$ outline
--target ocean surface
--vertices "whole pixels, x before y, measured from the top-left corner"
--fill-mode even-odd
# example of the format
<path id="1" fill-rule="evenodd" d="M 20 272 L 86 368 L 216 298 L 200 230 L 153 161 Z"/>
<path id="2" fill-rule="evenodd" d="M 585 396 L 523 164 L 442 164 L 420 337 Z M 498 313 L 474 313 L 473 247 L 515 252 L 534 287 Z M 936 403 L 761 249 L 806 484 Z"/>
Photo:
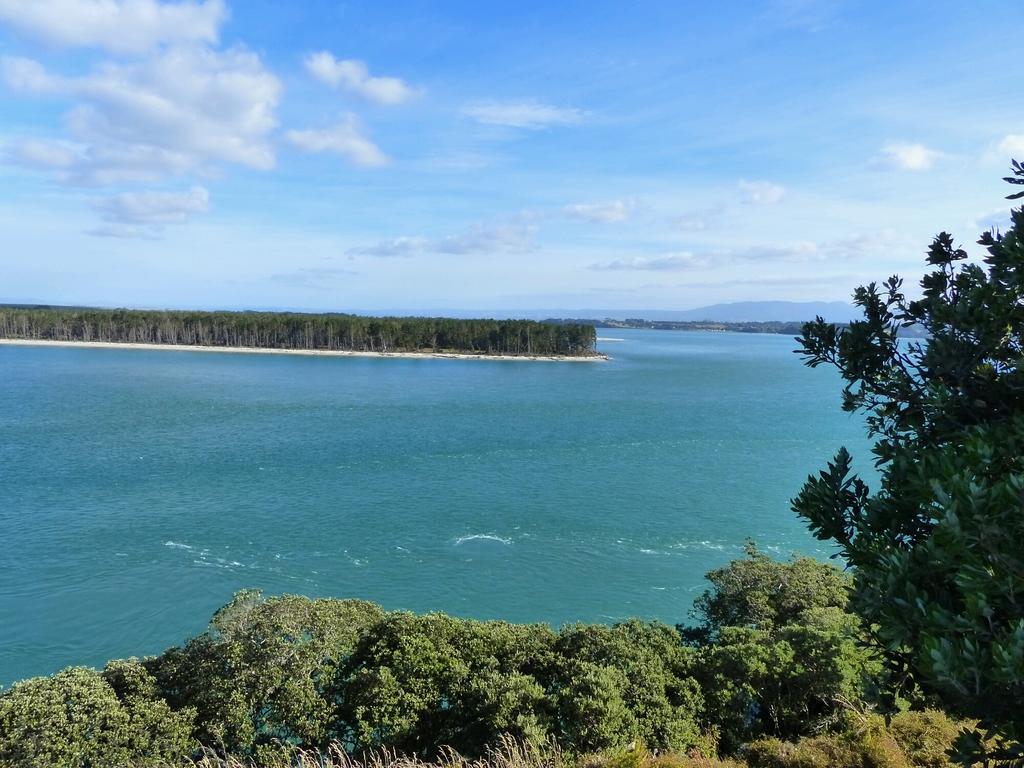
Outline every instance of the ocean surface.
<path id="1" fill-rule="evenodd" d="M 598 344 L 614 360 L 589 364 L 342 358 L 0 346 L 0 684 L 78 664 L 100 665 L 109 658 L 156 653 L 203 630 L 211 614 L 238 590 L 366 598 L 392 609 L 437 610 L 468 617 L 550 622 L 613 621 L 635 616 L 685 622 L 693 599 L 705 588 L 703 573 L 740 555 L 748 536 L 777 557 L 797 552 L 828 556 L 788 507 L 806 477 L 846 444 L 865 467 L 870 465 L 861 419 L 840 412 L 840 382 L 834 371 L 805 369 L 786 336 L 616 330 Z"/>

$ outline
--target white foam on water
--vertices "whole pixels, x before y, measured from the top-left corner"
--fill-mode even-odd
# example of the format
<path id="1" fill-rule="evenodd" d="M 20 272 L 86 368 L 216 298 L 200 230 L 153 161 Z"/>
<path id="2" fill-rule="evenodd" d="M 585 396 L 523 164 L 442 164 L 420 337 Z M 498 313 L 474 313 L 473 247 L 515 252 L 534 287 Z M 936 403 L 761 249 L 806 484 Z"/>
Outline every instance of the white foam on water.
<path id="1" fill-rule="evenodd" d="M 706 540 L 701 541 L 679 542 L 670 546 L 674 549 L 703 549 L 717 551 L 725 551 L 726 545 Z"/>
<path id="2" fill-rule="evenodd" d="M 512 540 L 492 534 L 472 534 L 457 538 L 454 542 L 455 546 L 459 546 L 467 542 L 479 540 L 488 541 L 493 541 L 498 542 L 504 545 L 512 545 Z"/>
<path id="3" fill-rule="evenodd" d="M 181 549 L 187 550 L 191 550 L 194 548 L 190 545 L 176 542 L 169 540 L 163 543 L 165 547 Z"/>

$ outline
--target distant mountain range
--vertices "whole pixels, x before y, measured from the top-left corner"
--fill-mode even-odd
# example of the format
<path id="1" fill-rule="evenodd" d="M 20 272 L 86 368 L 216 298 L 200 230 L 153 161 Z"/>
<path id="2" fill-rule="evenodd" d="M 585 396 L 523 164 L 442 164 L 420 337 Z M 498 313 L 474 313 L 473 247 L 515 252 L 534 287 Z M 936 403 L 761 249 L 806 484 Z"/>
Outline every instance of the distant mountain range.
<path id="1" fill-rule="evenodd" d="M 820 316 L 828 322 L 845 323 L 857 318 L 860 314 L 854 307 L 843 302 L 825 302 L 750 301 L 742 302 L 715 304 L 688 310 L 668 311 L 643 311 L 628 316 L 656 320 L 739 322 L 781 322 L 808 321 Z M 603 317 L 623 318 L 627 316 L 618 311 Z"/>
<path id="2" fill-rule="evenodd" d="M 465 317 L 523 318 L 541 320 L 552 318 L 579 318 L 597 320 L 611 319 L 615 320 L 640 319 L 655 321 L 744 323 L 749 322 L 802 322 L 812 320 L 819 315 L 829 322 L 846 323 L 859 317 L 858 311 L 851 305 L 840 302 L 748 301 L 746 302 L 724 303 L 683 310 L 639 308 L 625 309 L 593 308 L 572 309 L 560 308 L 528 310 L 503 309 L 499 310 L 469 310 L 443 309 L 398 312 L 394 314 L 419 314 Z M 360 314 L 376 314 L 373 312 L 360 312 Z"/>

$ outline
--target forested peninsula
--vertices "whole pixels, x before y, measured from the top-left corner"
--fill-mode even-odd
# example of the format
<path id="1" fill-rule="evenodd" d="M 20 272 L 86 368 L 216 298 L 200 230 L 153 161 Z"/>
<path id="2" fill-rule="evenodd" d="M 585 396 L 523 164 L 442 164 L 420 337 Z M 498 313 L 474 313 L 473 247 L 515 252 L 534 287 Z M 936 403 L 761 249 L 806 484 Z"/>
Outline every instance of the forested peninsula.
<path id="1" fill-rule="evenodd" d="M 347 314 L 318 314 L 271 312 L 190 311 L 0 306 L 0 339 L 48 342 L 77 342 L 272 350 L 338 352 L 386 354 L 451 354 L 475 356 L 598 358 L 595 327 L 576 323 L 556 324 L 525 320 L 463 319 L 419 317 L 366 317 Z"/>

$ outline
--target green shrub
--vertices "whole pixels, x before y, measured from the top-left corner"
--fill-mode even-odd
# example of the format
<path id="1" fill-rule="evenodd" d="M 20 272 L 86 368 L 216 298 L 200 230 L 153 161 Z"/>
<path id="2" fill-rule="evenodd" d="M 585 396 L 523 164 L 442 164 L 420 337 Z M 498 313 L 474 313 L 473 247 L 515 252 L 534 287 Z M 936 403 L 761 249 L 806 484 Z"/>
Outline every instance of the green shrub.
<path id="1" fill-rule="evenodd" d="M 794 743 L 771 738 L 755 741 L 748 748 L 745 754 L 748 766 L 752 768 L 912 768 L 913 765 L 891 737 L 883 732 L 868 735 L 830 734 L 802 739 Z"/>
<path id="2" fill-rule="evenodd" d="M 385 746 L 405 753 L 434 756 L 446 745 L 474 757 L 503 733 L 537 740 L 547 734 L 549 717 L 542 687 L 536 682 L 535 671 L 545 665 L 555 635 L 546 627 L 463 620 L 440 614 L 422 616 L 399 613 L 386 616 L 365 634 L 349 658 L 330 693 L 339 706 L 335 709 L 332 730 L 357 750 Z"/>
<path id="3" fill-rule="evenodd" d="M 741 627 L 727 627 L 720 630 L 718 642 L 701 647 L 696 673 L 703 686 L 706 705 L 706 725 L 718 727 L 723 751 L 730 752 L 744 743 L 761 736 L 775 736 L 791 740 L 835 725 L 842 712 L 842 701 L 860 701 L 872 686 L 872 679 L 881 672 L 871 653 L 859 644 L 860 628 L 857 618 L 834 607 L 805 611 L 800 623 L 788 624 L 773 632 Z"/>
<path id="4" fill-rule="evenodd" d="M 0 695 L 0 766 L 23 768 L 120 768 L 125 765 L 148 766 L 184 758 L 197 746 L 191 737 L 193 710 L 172 711 L 162 699 L 156 697 L 153 679 L 136 660 L 111 662 L 103 674 L 87 668 L 69 668 L 50 677 L 35 678 L 18 683 Z"/>
<path id="5" fill-rule="evenodd" d="M 801 739 L 795 742 L 787 742 L 774 738 L 761 739 L 750 744 L 745 751 L 745 759 L 752 768 L 951 768 L 954 764 L 947 755 L 959 735 L 960 725 L 941 712 L 928 710 L 921 712 L 906 712 L 895 715 L 887 727 L 883 718 L 877 715 L 862 715 L 846 712 L 839 731 Z"/>
<path id="6" fill-rule="evenodd" d="M 1024 208 L 1016 208 L 1006 232 L 990 231 L 981 234 L 982 258 L 976 261 L 944 231 L 934 239 L 926 255 L 927 269 L 914 298 L 905 294 L 899 276 L 858 288 L 853 296 L 864 317 L 842 329 L 818 319 L 805 325 L 799 342 L 806 364 L 836 366 L 844 380 L 843 409 L 865 414 L 880 482 L 873 491 L 853 471 L 852 456 L 842 447 L 825 469 L 809 477 L 793 506 L 820 539 L 833 541 L 856 573 L 855 605 L 892 669 L 893 695 L 917 701 L 938 699 L 947 707 L 982 721 L 995 740 L 979 734 L 963 740 L 963 761 L 1024 761 L 1024 626 L 1020 596 L 1024 593 L 1022 494 L 1024 490 L 1024 252 Z M 899 332 L 912 325 L 925 332 L 924 341 L 906 343 Z M 1024 186 L 1024 166 L 1015 161 L 1008 182 Z"/>
<path id="7" fill-rule="evenodd" d="M 746 547 L 746 558 L 734 560 L 726 566 L 705 574 L 713 586 L 695 600 L 693 614 L 701 623 L 686 633 L 692 638 L 705 641 L 713 639 L 726 627 L 748 627 L 769 631 L 776 627 L 799 622 L 807 611 L 826 608 L 847 609 L 853 580 L 836 567 L 811 558 L 795 558 L 787 562 L 776 561 L 759 551 L 751 541 Z"/>
<path id="8" fill-rule="evenodd" d="M 665 625 L 632 620 L 612 627 L 597 625 L 577 625 L 566 627 L 559 633 L 555 647 L 560 659 L 553 684 L 561 702 L 561 731 L 566 742 L 579 751 L 599 750 L 637 740 L 659 750 L 685 751 L 702 743 L 700 724 L 704 703 L 699 684 L 692 676 L 697 654 L 681 644 L 678 632 Z"/>
<path id="9" fill-rule="evenodd" d="M 265 753 L 279 743 L 313 747 L 325 744 L 335 735 L 328 729 L 335 705 L 326 694 L 363 633 L 385 614 L 375 604 L 354 600 L 312 600 L 303 597 L 285 596 L 262 600 L 258 592 L 243 591 L 213 616 L 209 630 L 180 648 L 173 648 L 147 663 L 163 695 L 174 708 L 193 707 L 197 712 L 196 736 L 204 745 L 215 745 L 235 754 L 251 755 L 258 746 Z"/>

